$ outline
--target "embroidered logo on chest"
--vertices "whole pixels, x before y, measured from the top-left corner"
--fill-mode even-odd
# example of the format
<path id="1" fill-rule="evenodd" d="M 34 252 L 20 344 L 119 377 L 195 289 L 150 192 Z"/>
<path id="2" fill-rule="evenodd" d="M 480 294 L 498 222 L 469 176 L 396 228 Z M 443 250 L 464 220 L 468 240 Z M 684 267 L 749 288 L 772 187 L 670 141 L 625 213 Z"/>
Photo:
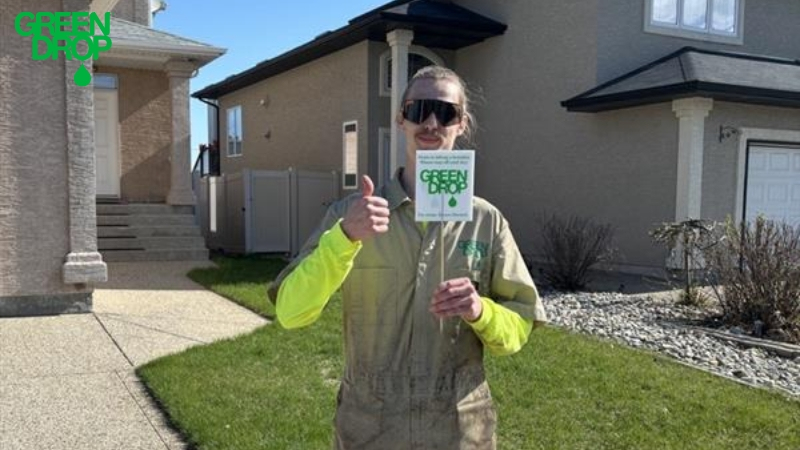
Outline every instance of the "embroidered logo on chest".
<path id="1" fill-rule="evenodd" d="M 482 260 L 488 253 L 488 243 L 472 240 L 458 240 L 457 246 L 462 252 L 463 256 L 464 256 L 471 260 L 470 269 L 473 270 L 480 270 L 482 266 Z"/>

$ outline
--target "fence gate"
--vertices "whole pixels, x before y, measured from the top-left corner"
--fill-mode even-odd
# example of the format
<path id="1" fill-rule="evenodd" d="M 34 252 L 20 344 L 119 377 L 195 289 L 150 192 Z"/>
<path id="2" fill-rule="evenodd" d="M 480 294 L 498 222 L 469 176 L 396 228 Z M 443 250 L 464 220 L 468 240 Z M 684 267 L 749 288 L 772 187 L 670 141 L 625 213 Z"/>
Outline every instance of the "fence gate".
<path id="1" fill-rule="evenodd" d="M 295 232 L 292 237 L 292 255 L 296 255 L 324 217 L 328 207 L 332 203 L 338 198 L 339 180 L 335 172 L 316 172 L 299 170 L 294 173 L 293 187 L 294 196 L 293 200 L 294 206 L 294 228 Z"/>
<path id="2" fill-rule="evenodd" d="M 292 226 L 291 217 L 292 208 L 290 197 L 290 171 L 258 171 L 244 170 L 245 178 L 249 178 L 248 189 L 245 193 L 249 205 L 246 209 L 246 219 L 245 223 L 246 231 L 247 253 L 269 253 L 276 252 L 289 253 L 291 249 Z"/>

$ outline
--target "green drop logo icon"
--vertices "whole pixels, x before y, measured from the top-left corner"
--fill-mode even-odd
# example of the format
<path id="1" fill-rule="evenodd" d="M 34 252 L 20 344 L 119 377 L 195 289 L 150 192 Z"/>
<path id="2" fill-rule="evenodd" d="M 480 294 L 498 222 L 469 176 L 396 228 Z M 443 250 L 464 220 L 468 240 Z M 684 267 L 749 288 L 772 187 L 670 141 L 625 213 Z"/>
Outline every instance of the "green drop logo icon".
<path id="1" fill-rule="evenodd" d="M 452 208 L 456 206 L 457 204 L 457 199 L 456 201 L 455 197 L 451 197 L 451 198 L 448 203 L 448 205 Z"/>
<path id="2" fill-rule="evenodd" d="M 73 78 L 74 78 L 75 84 L 79 86 L 87 86 L 91 81 L 92 77 L 90 73 L 82 63 L 79 68 L 76 72 Z"/>

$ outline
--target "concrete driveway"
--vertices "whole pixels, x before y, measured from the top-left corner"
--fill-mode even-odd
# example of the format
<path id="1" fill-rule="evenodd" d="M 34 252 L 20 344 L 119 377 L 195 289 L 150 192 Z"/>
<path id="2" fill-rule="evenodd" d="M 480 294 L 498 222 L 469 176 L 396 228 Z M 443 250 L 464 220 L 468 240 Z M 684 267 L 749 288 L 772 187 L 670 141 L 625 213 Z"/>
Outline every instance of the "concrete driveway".
<path id="1" fill-rule="evenodd" d="M 162 413 L 154 404 L 135 375 L 134 368 L 161 356 L 251 331 L 267 323 L 263 318 L 205 289 L 184 276 L 191 268 L 211 264 L 199 262 L 141 262 L 137 263 L 109 263 L 110 281 L 95 290 L 93 313 L 87 314 L 0 319 L 0 450 L 84 449 L 171 450 L 187 448 L 186 444 L 168 426 Z"/>

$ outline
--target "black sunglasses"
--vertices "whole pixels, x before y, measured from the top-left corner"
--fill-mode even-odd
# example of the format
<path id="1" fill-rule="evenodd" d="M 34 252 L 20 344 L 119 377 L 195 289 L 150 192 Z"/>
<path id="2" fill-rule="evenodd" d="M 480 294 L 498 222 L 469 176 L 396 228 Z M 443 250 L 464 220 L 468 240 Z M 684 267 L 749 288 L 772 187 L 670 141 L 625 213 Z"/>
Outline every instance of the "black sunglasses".
<path id="1" fill-rule="evenodd" d="M 462 119 L 462 110 L 460 105 L 440 100 L 426 99 L 419 99 L 415 100 L 408 100 L 403 108 L 402 115 L 404 119 L 417 124 L 421 124 L 432 114 L 434 114 L 439 124 L 446 126 L 452 125 L 456 121 Z"/>

